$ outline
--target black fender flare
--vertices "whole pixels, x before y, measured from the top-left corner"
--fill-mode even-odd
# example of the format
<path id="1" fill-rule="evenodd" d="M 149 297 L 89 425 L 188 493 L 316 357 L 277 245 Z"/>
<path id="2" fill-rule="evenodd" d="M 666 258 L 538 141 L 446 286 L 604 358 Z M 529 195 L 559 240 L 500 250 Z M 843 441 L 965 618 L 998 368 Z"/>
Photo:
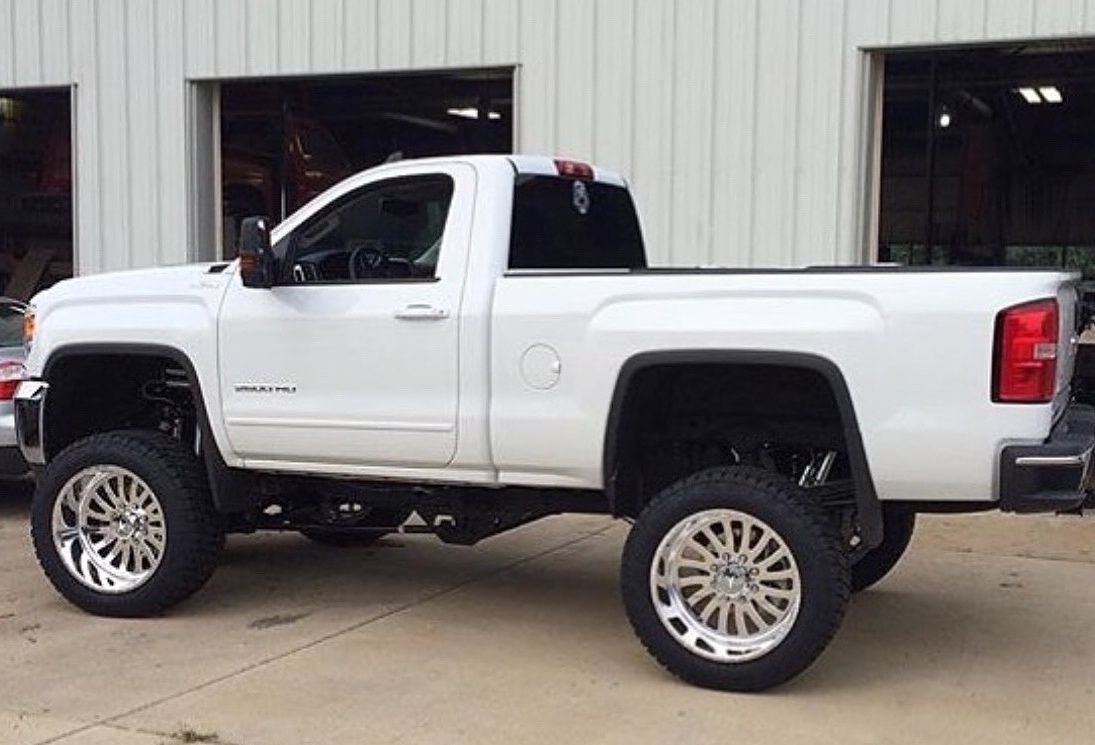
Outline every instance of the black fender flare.
<path id="1" fill-rule="evenodd" d="M 861 538 L 869 549 L 881 543 L 883 535 L 882 510 L 870 471 L 854 406 L 845 378 L 837 365 L 827 358 L 811 353 L 783 351 L 695 349 L 645 352 L 629 357 L 620 368 L 612 398 L 605 432 L 603 470 L 604 486 L 611 512 L 619 515 L 619 496 L 617 492 L 617 468 L 620 457 L 618 450 L 621 439 L 620 429 L 627 395 L 636 374 L 649 367 L 697 364 L 715 364 L 745 366 L 787 367 L 809 370 L 820 374 L 830 386 L 839 412 L 855 489 Z"/>
<path id="2" fill-rule="evenodd" d="M 201 443 L 200 456 L 206 469 L 214 505 L 219 512 L 228 513 L 244 511 L 252 506 L 249 474 L 245 471 L 227 466 L 212 431 L 204 397 L 194 364 L 184 351 L 174 346 L 149 343 L 103 343 L 91 342 L 62 345 L 50 353 L 43 368 L 42 376 L 48 383 L 51 368 L 66 358 L 99 355 L 158 357 L 169 359 L 184 370 L 196 400 L 195 407 Z"/>

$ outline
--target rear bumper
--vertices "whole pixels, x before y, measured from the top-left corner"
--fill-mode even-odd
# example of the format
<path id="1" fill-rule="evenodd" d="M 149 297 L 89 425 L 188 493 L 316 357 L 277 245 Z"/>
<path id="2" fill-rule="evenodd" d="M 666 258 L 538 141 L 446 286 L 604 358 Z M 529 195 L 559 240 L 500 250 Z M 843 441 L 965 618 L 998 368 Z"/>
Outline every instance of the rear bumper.
<path id="1" fill-rule="evenodd" d="M 1022 513 L 1073 511 L 1080 508 L 1092 486 L 1091 479 L 1095 456 L 1095 407 L 1073 404 L 1068 409 L 1047 440 L 1040 445 L 1016 445 L 1005 447 L 1001 455 L 999 481 L 999 502 L 1001 510 Z"/>
<path id="2" fill-rule="evenodd" d="M 44 381 L 28 380 L 21 383 L 16 391 L 14 398 L 15 430 L 19 448 L 25 461 L 33 466 L 45 465 L 44 420 L 46 395 L 49 387 Z"/>

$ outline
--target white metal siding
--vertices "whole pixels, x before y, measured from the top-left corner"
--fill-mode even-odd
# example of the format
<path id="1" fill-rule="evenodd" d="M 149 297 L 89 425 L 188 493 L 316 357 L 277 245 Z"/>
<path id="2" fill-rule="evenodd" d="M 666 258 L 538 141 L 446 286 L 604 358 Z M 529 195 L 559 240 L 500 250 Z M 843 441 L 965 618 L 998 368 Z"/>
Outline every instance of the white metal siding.
<path id="1" fill-rule="evenodd" d="M 1095 0 L 306 0 L 0 0 L 0 89 L 76 84 L 79 271 L 85 272 L 181 261 L 198 252 L 187 249 L 188 199 L 187 112 L 188 80 L 517 64 L 517 144 L 520 151 L 558 153 L 594 161 L 629 174 L 640 200 L 653 258 L 661 263 L 786 264 L 859 261 L 865 257 L 862 231 L 868 152 L 865 48 L 1095 35 Z"/>

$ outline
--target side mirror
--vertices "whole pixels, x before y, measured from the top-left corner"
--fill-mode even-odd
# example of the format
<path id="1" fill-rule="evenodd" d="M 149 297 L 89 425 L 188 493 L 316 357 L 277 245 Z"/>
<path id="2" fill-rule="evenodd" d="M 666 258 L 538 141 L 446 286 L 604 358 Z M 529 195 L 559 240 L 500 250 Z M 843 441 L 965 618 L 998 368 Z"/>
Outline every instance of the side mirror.
<path id="1" fill-rule="evenodd" d="M 264 217 L 248 217 L 241 222 L 238 257 L 241 277 L 244 287 L 269 289 L 274 283 L 276 264 L 271 247 L 268 220 Z"/>

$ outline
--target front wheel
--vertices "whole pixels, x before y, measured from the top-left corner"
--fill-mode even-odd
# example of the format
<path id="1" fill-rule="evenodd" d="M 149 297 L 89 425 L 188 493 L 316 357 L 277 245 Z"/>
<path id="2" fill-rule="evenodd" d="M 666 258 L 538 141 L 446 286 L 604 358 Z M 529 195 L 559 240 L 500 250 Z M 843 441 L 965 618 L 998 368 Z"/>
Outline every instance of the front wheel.
<path id="1" fill-rule="evenodd" d="M 32 505 L 31 525 L 32 539 L 40 565 L 55 588 L 73 604 L 93 614 L 116 617 L 143 617 L 158 614 L 193 594 L 208 580 L 215 568 L 223 542 L 223 529 L 213 508 L 203 464 L 181 444 L 162 434 L 135 430 L 96 434 L 70 445 L 51 461 L 40 478 Z"/>
<path id="2" fill-rule="evenodd" d="M 655 497 L 639 516 L 625 545 L 622 564 L 622 592 L 629 620 L 642 643 L 663 666 L 687 682 L 719 690 L 756 691 L 779 685 L 805 670 L 827 646 L 841 623 L 850 592 L 849 572 L 841 541 L 827 516 L 789 481 L 757 469 L 733 467 L 705 470 L 672 485 Z"/>

